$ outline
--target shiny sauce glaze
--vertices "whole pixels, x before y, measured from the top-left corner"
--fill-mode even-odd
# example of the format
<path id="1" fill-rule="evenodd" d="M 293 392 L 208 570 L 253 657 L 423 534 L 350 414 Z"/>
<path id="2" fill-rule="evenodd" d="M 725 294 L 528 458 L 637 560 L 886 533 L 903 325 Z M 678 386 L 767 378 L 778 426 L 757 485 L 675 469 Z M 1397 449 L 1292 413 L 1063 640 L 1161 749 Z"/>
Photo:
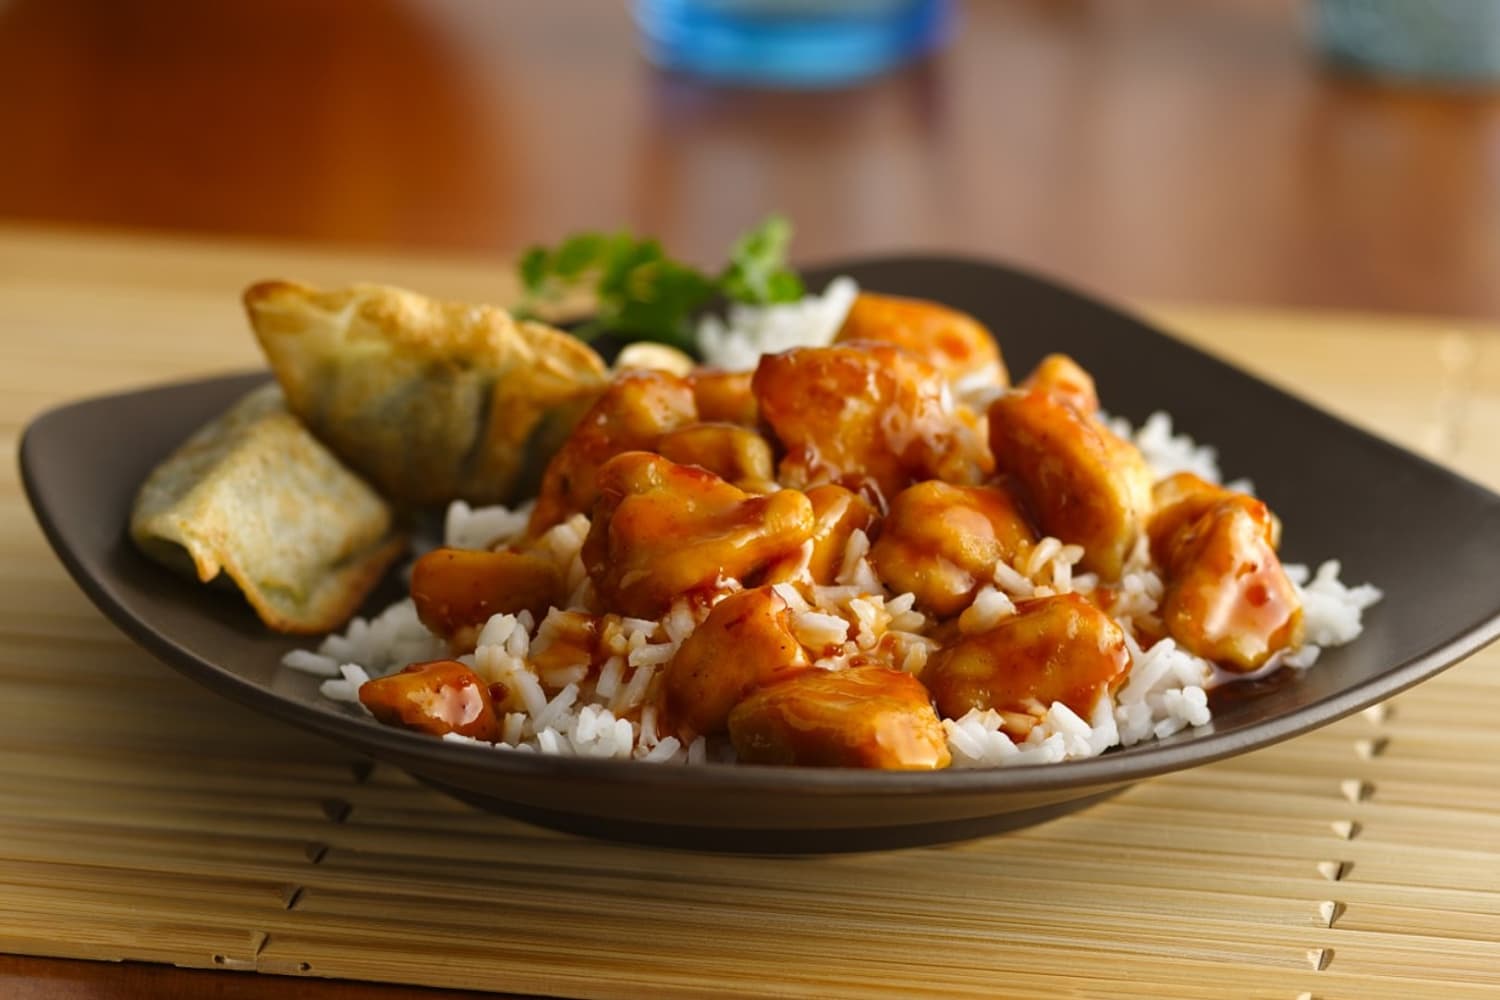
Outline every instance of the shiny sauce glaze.
<path id="1" fill-rule="evenodd" d="M 417 560 L 411 590 L 422 622 L 463 654 L 492 614 L 525 612 L 540 623 L 526 659 L 549 697 L 570 683 L 587 693 L 646 639 L 659 666 L 644 703 L 620 712 L 644 725 L 649 711 L 659 737 L 726 739 L 745 763 L 932 770 L 951 763 L 942 721 L 992 709 L 1019 741 L 1054 702 L 1085 718 L 1129 678 L 1130 656 L 1124 631 L 1109 613 L 1125 592 L 1125 571 L 1153 570 L 1166 587 L 1157 613 L 1133 621 L 1136 640 L 1147 647 L 1164 636 L 1232 671 L 1252 671 L 1301 641 L 1301 608 L 1276 554 L 1281 526 L 1263 502 L 1182 473 L 1154 483 L 1139 450 L 1101 423 L 1094 379 L 1071 358 L 1052 354 L 1013 390 L 994 340 L 978 321 L 936 303 L 862 294 L 830 347 L 799 348 L 764 357 L 754 371 L 624 372 L 604 390 L 548 465 L 527 533 L 493 552 L 435 551 Z M 524 710 L 520 694 L 453 659 L 419 664 L 362 686 L 359 698 L 382 723 L 497 740 L 505 713 Z M 1083 548 L 1091 593 L 1037 593 L 992 620 L 961 615 L 1047 537 Z M 812 610 L 820 587 L 848 594 L 870 585 L 888 600 L 906 593 L 921 637 L 890 632 L 855 642 L 860 623 Z M 555 561 L 553 531 L 583 531 L 582 570 Z M 669 617 L 688 612 L 697 627 L 666 648 Z"/>
<path id="2" fill-rule="evenodd" d="M 372 680 L 360 686 L 358 698 L 378 721 L 437 735 L 453 733 L 480 740 L 498 741 L 502 731 L 492 703 L 489 687 L 472 669 L 453 659 L 412 664 L 395 674 Z"/>

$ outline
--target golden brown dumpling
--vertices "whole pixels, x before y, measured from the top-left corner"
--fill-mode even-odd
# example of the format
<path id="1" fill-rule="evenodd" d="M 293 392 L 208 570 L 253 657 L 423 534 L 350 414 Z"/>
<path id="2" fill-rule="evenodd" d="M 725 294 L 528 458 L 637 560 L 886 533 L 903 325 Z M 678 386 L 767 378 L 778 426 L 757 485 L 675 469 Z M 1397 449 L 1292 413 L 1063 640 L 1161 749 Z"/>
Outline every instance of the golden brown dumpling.
<path id="1" fill-rule="evenodd" d="M 326 292 L 293 282 L 273 281 L 253 285 L 243 296 L 251 324 L 284 391 L 289 408 L 340 457 L 397 504 L 408 507 L 437 504 L 458 498 L 474 503 L 508 502 L 523 492 L 606 381 L 605 365 L 593 350 L 567 334 L 542 324 L 516 320 L 501 308 L 438 301 L 395 288 L 367 284 Z"/>
<path id="2" fill-rule="evenodd" d="M 390 507 L 363 481 L 347 469 L 286 410 L 279 389 L 270 385 L 251 393 L 219 418 L 201 429 L 149 475 L 136 497 L 130 527 L 134 542 L 148 555 L 205 583 L 225 574 L 236 584 L 267 626 L 280 632 L 321 633 L 342 626 L 404 548 L 404 539 L 393 532 Z"/>

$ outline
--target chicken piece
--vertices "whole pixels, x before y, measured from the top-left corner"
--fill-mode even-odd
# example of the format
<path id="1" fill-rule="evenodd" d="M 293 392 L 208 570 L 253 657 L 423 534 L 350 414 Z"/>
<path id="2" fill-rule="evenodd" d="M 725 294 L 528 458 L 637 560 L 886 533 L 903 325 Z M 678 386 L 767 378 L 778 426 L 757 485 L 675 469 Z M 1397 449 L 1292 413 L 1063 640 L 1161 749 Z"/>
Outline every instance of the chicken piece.
<path id="1" fill-rule="evenodd" d="M 732 423 L 702 422 L 688 425 L 666 434 L 658 441 L 655 450 L 664 457 L 679 464 L 699 466 L 749 492 L 766 493 L 776 490 L 774 460 L 770 444 L 755 431 Z"/>
<path id="2" fill-rule="evenodd" d="M 1180 533 L 1222 501 L 1242 495 L 1207 481 L 1189 472 L 1181 472 L 1159 481 L 1153 488 L 1153 512 L 1148 527 L 1152 558 L 1159 565 L 1165 566 L 1170 560 L 1170 553 Z M 1263 516 L 1267 530 L 1266 540 L 1274 550 L 1280 547 L 1281 523 L 1267 508 Z"/>
<path id="3" fill-rule="evenodd" d="M 921 682 L 909 674 L 879 666 L 858 666 L 838 671 L 811 670 L 753 692 L 735 707 L 727 720 L 730 737 L 740 761 L 746 763 L 905 770 L 931 770 L 947 767 L 951 759 L 942 725 Z"/>
<path id="4" fill-rule="evenodd" d="M 815 515 L 806 495 L 788 489 L 762 496 L 751 495 L 704 470 L 676 464 L 652 453 L 628 452 L 610 460 L 598 473 L 600 497 L 582 553 L 584 564 L 606 606 L 632 617 L 657 618 L 681 595 L 712 590 L 723 577 L 747 581 L 773 563 L 797 551 L 812 535 Z"/>
<path id="5" fill-rule="evenodd" d="M 987 328 L 971 316 L 938 303 L 926 300 L 861 292 L 855 299 L 835 339 L 835 343 L 858 341 L 887 343 L 903 348 L 932 365 L 949 381 L 968 383 L 977 380 L 1001 390 L 1008 385 L 1008 377 L 996 340 Z"/>
<path id="6" fill-rule="evenodd" d="M 358 698 L 378 721 L 439 736 L 450 733 L 490 742 L 501 741 L 501 727 L 484 680 L 463 664 L 453 659 L 410 664 L 401 672 L 368 681 L 359 687 Z"/>
<path id="7" fill-rule="evenodd" d="M 960 637 L 931 655 L 923 671 L 923 680 L 945 718 L 958 718 L 974 708 L 1040 717 L 1053 702 L 1061 702 L 1083 718 L 1088 718 L 1101 696 L 1117 688 L 1127 676 L 1131 661 L 1122 628 L 1081 595 L 1071 593 L 1016 602 L 1016 612 L 989 630 Z M 1025 732 L 1018 729 L 1010 734 L 1024 738 Z"/>
<path id="8" fill-rule="evenodd" d="M 756 427 L 759 419 L 757 403 L 751 385 L 754 371 L 728 371 L 711 368 L 697 368 L 686 378 L 693 392 L 700 420 L 732 423 L 751 428 Z"/>
<path id="9" fill-rule="evenodd" d="M 588 512 L 597 498 L 596 479 L 599 470 L 609 458 L 622 452 L 653 448 L 662 435 L 697 421 L 698 415 L 691 386 L 682 378 L 662 371 L 631 370 L 618 375 L 580 421 L 546 467 L 528 529 L 534 537 L 578 512 Z"/>
<path id="10" fill-rule="evenodd" d="M 1066 403 L 1085 416 L 1095 416 L 1099 410 L 1100 405 L 1094 381 L 1091 375 L 1066 354 L 1055 353 L 1046 356 L 1019 386 L 1023 391 L 1041 390 Z"/>
<path id="11" fill-rule="evenodd" d="M 820 584 L 832 584 L 843 562 L 845 551 L 851 537 L 856 530 L 868 531 L 879 515 L 873 506 L 858 494 L 835 484 L 825 484 L 808 490 L 807 495 L 813 507 L 816 523 L 812 539 L 813 548 L 808 565 L 808 572 L 814 582 Z"/>
<path id="12" fill-rule="evenodd" d="M 788 604 L 768 586 L 734 594 L 715 605 L 704 622 L 685 640 L 663 672 L 660 689 L 663 731 L 674 730 L 686 742 L 698 735 L 717 735 L 725 731 L 731 709 L 754 690 L 811 668 L 809 657 L 790 630 Z"/>
<path id="13" fill-rule="evenodd" d="M 1166 587 L 1161 604 L 1161 616 L 1169 634 L 1184 648 L 1233 671 L 1248 672 L 1260 668 L 1277 651 L 1299 645 L 1303 630 L 1301 601 L 1272 547 L 1270 513 L 1263 503 L 1244 495 L 1230 495 L 1177 534 L 1166 565 Z"/>
<path id="14" fill-rule="evenodd" d="M 835 484 L 824 484 L 810 489 L 805 493 L 813 506 L 815 521 L 813 536 L 799 552 L 778 562 L 766 572 L 765 582 L 770 584 L 810 580 L 817 585 L 833 584 L 843 564 L 846 549 L 855 530 L 869 531 L 878 520 L 878 514 L 871 503 L 858 494 Z"/>
<path id="15" fill-rule="evenodd" d="M 990 445 L 998 470 L 1013 476 L 1021 488 L 1021 494 L 1043 533 L 1084 547 L 1083 568 L 1109 580 L 1117 579 L 1141 532 L 1151 509 L 1151 474 L 1136 446 L 1117 437 L 1104 426 L 1044 391 L 1034 390 L 998 398 L 989 409 Z"/>
<path id="16" fill-rule="evenodd" d="M 1009 562 L 1037 540 L 1018 503 L 1006 489 L 993 486 L 955 486 L 935 480 L 911 486 L 896 496 L 870 554 L 877 574 L 895 593 L 914 592 L 918 605 L 941 619 L 955 615 L 969 605 L 978 589 L 991 578 L 996 562 Z"/>
<path id="17" fill-rule="evenodd" d="M 967 483 L 980 481 L 992 466 L 981 441 L 957 419 L 949 389 L 934 367 L 901 349 L 887 344 L 852 343 L 826 348 L 800 348 L 762 358 L 752 381 L 761 414 L 788 452 L 778 468 L 782 483 L 799 489 L 831 481 L 867 495 L 880 506 L 913 481 L 934 478 Z"/>
<path id="18" fill-rule="evenodd" d="M 529 611 L 538 621 L 553 605 L 562 603 L 564 580 L 551 561 L 536 555 L 508 550 L 492 551 L 438 548 L 420 557 L 413 566 L 410 591 L 420 619 L 429 630 L 446 638 L 458 648 L 472 648 L 474 634 L 493 614 Z"/>

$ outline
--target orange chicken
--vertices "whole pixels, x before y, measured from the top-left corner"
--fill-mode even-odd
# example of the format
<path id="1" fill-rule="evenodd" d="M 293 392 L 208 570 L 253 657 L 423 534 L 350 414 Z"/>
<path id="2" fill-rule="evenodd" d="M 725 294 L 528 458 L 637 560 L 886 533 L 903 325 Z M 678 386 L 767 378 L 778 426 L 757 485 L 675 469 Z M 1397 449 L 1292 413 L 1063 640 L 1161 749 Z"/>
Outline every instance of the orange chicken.
<path id="1" fill-rule="evenodd" d="M 811 538 L 815 523 L 812 505 L 804 494 L 788 489 L 766 495 L 751 495 L 701 468 L 678 465 L 654 454 L 629 451 L 606 462 L 597 479 L 600 497 L 583 551 L 584 564 L 606 606 L 627 615 L 646 618 L 661 616 L 678 596 L 715 591 L 722 580 L 748 580 L 782 558 L 792 555 Z"/>
<path id="2" fill-rule="evenodd" d="M 946 767 L 951 761 L 944 731 L 925 688 L 914 676 L 881 666 L 857 666 L 841 671 L 811 670 L 758 690 L 739 703 L 729 715 L 728 727 L 739 760 L 749 763 L 910 770 L 928 770 Z"/>

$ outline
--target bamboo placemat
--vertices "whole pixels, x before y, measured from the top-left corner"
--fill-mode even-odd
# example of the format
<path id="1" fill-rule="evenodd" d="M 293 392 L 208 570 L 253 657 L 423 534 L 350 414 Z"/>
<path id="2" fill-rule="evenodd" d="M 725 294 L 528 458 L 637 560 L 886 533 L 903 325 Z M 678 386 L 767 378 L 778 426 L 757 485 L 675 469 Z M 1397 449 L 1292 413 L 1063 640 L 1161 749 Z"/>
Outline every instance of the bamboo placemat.
<path id="1" fill-rule="evenodd" d="M 1271 750 L 1144 783 L 1087 812 L 1013 835 L 948 847 L 819 859 L 728 858 L 591 843 L 472 812 L 393 772 L 215 698 L 140 654 L 93 610 L 49 553 L 23 502 L 12 458 L 0 473 L 0 950 L 583 997 L 692 996 L 709 993 L 816 997 L 1007 996 L 1354 998 L 1495 997 L 1500 985 L 1500 657 L 1489 651 L 1379 708 Z M 234 298 L 248 280 L 282 273 L 316 281 L 395 280 L 445 295 L 502 298 L 510 287 L 498 268 L 462 262 L 413 261 L 0 228 L 0 432 L 12 456 L 23 423 L 45 406 L 100 392 L 257 363 Z M 1384 433 L 1494 483 L 1500 482 L 1500 360 L 1492 329 L 1423 320 L 1175 308 L 1158 315 L 1193 338 Z"/>

